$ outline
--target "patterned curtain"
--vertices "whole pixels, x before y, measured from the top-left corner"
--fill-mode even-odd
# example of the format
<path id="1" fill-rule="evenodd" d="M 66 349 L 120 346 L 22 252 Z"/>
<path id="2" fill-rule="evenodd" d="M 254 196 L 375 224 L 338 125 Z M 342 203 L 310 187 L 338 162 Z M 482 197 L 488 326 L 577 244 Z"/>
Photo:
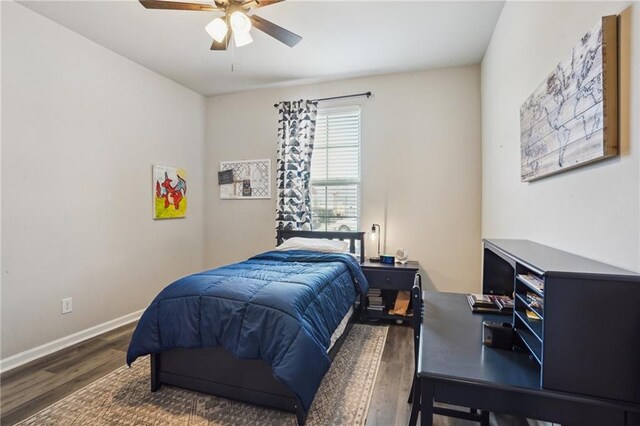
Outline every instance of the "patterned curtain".
<path id="1" fill-rule="evenodd" d="M 277 197 L 276 228 L 288 230 L 311 230 L 310 172 L 317 113 L 317 101 L 300 100 L 291 102 L 282 102 L 278 105 L 279 111 L 277 161 Z"/>

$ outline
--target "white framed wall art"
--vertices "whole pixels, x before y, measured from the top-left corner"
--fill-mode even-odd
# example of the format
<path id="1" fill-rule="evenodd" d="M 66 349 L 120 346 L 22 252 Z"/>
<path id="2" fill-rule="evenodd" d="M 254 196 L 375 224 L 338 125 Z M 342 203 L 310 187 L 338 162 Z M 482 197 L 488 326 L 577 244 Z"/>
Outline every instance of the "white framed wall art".
<path id="1" fill-rule="evenodd" d="M 233 178 L 231 183 L 225 183 L 229 182 L 228 175 L 221 179 L 222 173 L 219 174 L 220 199 L 271 199 L 271 159 L 261 159 L 257 160 L 221 161 L 220 166 L 220 172 L 229 171 L 233 172 Z"/>

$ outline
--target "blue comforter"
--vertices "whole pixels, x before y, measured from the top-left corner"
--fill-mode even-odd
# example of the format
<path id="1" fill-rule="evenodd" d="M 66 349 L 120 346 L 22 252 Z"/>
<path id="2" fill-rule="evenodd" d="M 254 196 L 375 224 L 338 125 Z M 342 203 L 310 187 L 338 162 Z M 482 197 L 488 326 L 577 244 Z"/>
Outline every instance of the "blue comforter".
<path id="1" fill-rule="evenodd" d="M 130 366 L 139 356 L 179 348 L 203 348 L 221 345 L 239 358 L 263 360 L 273 367 L 274 376 L 298 396 L 306 413 L 322 380 L 331 363 L 327 352 L 332 334 L 355 301 L 356 293 L 367 293 L 368 284 L 355 257 L 345 254 L 329 254 L 306 251 L 274 251 L 261 254 L 246 261 L 184 277 L 163 289 L 143 314 L 133 335 L 127 354 L 127 362 Z"/>

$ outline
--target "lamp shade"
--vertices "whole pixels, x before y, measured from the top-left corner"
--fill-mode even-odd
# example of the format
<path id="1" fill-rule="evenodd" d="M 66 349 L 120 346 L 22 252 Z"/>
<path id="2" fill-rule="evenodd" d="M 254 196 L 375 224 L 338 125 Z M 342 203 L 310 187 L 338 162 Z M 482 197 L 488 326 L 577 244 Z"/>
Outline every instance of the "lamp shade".
<path id="1" fill-rule="evenodd" d="M 230 16 L 230 24 L 232 29 L 234 33 L 248 33 L 251 29 L 252 25 L 250 19 L 243 12 L 239 11 L 234 11 Z"/>
<path id="2" fill-rule="evenodd" d="M 205 28 L 209 35 L 216 41 L 220 43 L 224 40 L 226 36 L 228 31 L 228 27 L 225 21 L 221 18 L 216 18 L 209 23 Z"/>
<path id="3" fill-rule="evenodd" d="M 239 47 L 244 46 L 253 42 L 252 36 L 251 36 L 249 32 L 245 32 L 247 33 L 233 31 L 233 35 L 235 43 L 236 46 Z"/>

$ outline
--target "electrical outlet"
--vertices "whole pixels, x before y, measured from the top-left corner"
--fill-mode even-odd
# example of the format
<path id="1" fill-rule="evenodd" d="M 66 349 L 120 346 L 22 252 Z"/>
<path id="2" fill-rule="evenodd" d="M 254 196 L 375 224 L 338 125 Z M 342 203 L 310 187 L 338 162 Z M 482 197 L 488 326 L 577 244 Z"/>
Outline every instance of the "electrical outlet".
<path id="1" fill-rule="evenodd" d="M 72 298 L 65 298 L 63 299 L 62 300 L 62 314 L 72 313 Z"/>

